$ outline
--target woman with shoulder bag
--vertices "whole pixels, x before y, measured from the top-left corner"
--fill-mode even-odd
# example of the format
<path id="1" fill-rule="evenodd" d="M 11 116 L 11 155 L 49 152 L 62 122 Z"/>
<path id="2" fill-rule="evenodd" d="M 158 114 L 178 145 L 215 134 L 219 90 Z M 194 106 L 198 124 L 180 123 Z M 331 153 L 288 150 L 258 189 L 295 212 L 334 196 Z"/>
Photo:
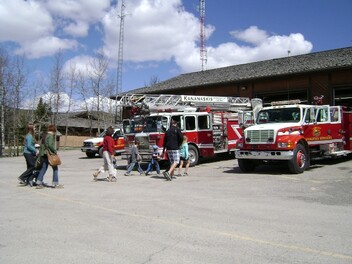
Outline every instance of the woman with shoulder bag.
<path id="1" fill-rule="evenodd" d="M 42 158 L 42 166 L 37 178 L 36 185 L 37 183 L 37 189 L 41 189 L 45 187 L 46 186 L 43 181 L 44 177 L 49 165 L 48 154 L 57 154 L 57 151 L 55 147 L 55 137 L 56 129 L 55 125 L 49 125 L 48 129 L 48 133 L 42 137 L 42 140 L 40 150 L 40 154 L 39 154 Z M 57 166 L 52 166 L 53 172 L 52 188 L 63 188 L 63 185 L 59 184 L 58 170 L 58 166 L 56 165 Z M 46 152 L 48 151 L 49 153 Z"/>

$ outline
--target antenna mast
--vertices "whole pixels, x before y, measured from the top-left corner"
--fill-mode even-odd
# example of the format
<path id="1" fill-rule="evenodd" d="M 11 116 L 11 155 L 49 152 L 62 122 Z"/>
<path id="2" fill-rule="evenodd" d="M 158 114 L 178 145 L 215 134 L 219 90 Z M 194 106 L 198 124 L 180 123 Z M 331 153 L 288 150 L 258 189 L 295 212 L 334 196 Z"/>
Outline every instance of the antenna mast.
<path id="1" fill-rule="evenodd" d="M 122 0 L 121 5 L 121 12 L 119 16 L 120 20 L 120 24 L 119 41 L 118 59 L 117 72 L 117 94 L 121 93 L 122 91 L 122 73 L 123 57 L 123 53 L 124 33 L 124 27 L 125 7 L 125 2 L 126 1 Z"/>
<path id="2" fill-rule="evenodd" d="M 201 66 L 201 70 L 204 71 L 206 67 L 207 61 L 207 53 L 205 39 L 205 0 L 200 0 L 200 9 L 199 7 L 200 15 L 200 54 Z"/>
<path id="3" fill-rule="evenodd" d="M 120 18 L 119 44 L 118 51 L 117 72 L 117 84 L 116 88 L 115 109 L 115 122 L 116 124 L 118 120 L 117 113 L 118 106 L 117 101 L 118 96 L 122 91 L 122 75 L 123 57 L 123 53 L 124 33 L 124 27 L 125 7 L 125 0 L 122 0 L 121 5 L 121 10 L 120 15 L 117 16 Z"/>

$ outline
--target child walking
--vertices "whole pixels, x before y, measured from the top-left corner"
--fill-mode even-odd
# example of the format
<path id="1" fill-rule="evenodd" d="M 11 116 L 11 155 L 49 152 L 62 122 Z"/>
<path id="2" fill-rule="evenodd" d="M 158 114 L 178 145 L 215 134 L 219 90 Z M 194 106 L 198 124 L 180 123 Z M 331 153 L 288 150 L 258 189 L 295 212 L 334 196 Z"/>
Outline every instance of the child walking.
<path id="1" fill-rule="evenodd" d="M 188 176 L 188 170 L 190 163 L 188 149 L 188 140 L 187 136 L 184 135 L 183 137 L 183 141 L 180 147 L 180 161 L 178 171 L 178 176 L 181 176 L 181 170 L 183 166 L 184 162 L 185 164 L 185 170 L 182 176 Z"/>
<path id="2" fill-rule="evenodd" d="M 146 177 L 152 170 L 154 166 L 158 175 L 159 173 L 160 175 L 160 168 L 158 160 L 159 158 L 159 154 L 158 147 L 159 146 L 155 145 L 153 147 L 152 159 L 148 165 L 147 171 L 146 169 L 145 173 Z"/>
<path id="3" fill-rule="evenodd" d="M 135 165 L 137 165 L 137 168 L 140 174 L 141 175 L 145 174 L 140 165 L 140 157 L 138 148 L 139 146 L 139 141 L 135 141 L 131 149 L 131 154 L 129 166 L 126 173 L 124 175 L 126 176 L 130 176 L 131 171 L 134 169 Z"/>

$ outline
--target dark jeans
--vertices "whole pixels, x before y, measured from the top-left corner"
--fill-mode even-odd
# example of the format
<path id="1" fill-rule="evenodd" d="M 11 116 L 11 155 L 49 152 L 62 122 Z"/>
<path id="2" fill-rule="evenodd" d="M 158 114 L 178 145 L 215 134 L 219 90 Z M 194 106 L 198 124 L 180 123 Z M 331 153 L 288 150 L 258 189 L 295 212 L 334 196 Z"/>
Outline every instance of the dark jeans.
<path id="1" fill-rule="evenodd" d="M 25 161 L 26 159 L 27 170 L 21 174 L 19 178 L 25 182 L 28 182 L 33 180 L 33 174 L 35 163 L 35 156 L 31 154 L 28 153 L 24 153 Z"/>
<path id="2" fill-rule="evenodd" d="M 43 184 L 44 176 L 49 166 L 48 158 L 45 154 L 42 159 L 42 167 L 38 175 L 36 182 L 39 185 Z M 59 184 L 58 171 L 58 166 L 52 166 L 53 172 L 53 177 L 52 184 L 55 185 Z"/>
<path id="3" fill-rule="evenodd" d="M 147 174 L 148 173 L 151 171 L 152 171 L 153 167 L 155 167 L 157 173 L 160 174 L 160 167 L 158 161 L 154 160 L 152 160 L 148 165 L 148 167 L 145 173 Z"/>

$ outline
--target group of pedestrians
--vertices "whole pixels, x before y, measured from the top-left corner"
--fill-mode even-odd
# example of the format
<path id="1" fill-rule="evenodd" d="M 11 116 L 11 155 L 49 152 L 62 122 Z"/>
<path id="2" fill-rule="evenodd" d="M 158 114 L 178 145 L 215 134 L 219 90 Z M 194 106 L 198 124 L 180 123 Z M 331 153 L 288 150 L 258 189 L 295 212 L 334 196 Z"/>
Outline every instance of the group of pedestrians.
<path id="1" fill-rule="evenodd" d="M 42 135 L 40 144 L 39 149 L 36 148 L 35 133 L 35 128 L 34 124 L 29 124 L 27 127 L 27 133 L 24 140 L 24 150 L 23 154 L 26 161 L 27 168 L 18 178 L 20 184 L 26 185 L 31 187 L 36 186 L 37 189 L 42 189 L 46 187 L 57 188 L 63 188 L 63 185 L 59 184 L 58 166 L 52 166 L 53 172 L 52 185 L 44 184 L 44 177 L 49 165 L 47 153 L 48 152 L 52 154 L 57 154 L 57 150 L 55 145 L 56 137 L 55 138 L 56 130 L 56 125 L 48 125 L 48 132 Z"/>
<path id="2" fill-rule="evenodd" d="M 127 171 L 123 174 L 129 177 L 132 171 L 136 166 L 140 175 L 149 175 L 155 168 L 156 173 L 160 175 L 160 168 L 159 161 L 166 153 L 170 164 L 169 168 L 163 172 L 165 178 L 170 181 L 177 176 L 188 176 L 188 169 L 190 164 L 188 152 L 188 140 L 187 136 L 182 135 L 181 131 L 177 126 L 177 122 L 172 119 L 170 128 L 166 131 L 164 141 L 162 152 L 160 156 L 158 145 L 154 145 L 151 159 L 145 172 L 141 167 L 140 163 L 142 159 L 139 153 L 139 142 L 135 141 L 130 150 L 130 158 L 127 167 Z M 93 179 L 97 182 L 99 174 L 106 171 L 109 173 L 106 181 L 112 182 L 116 182 L 116 160 L 114 154 L 114 141 L 112 138 L 113 128 L 109 127 L 104 137 L 103 146 L 103 154 L 104 164 L 98 170 L 93 173 Z M 175 176 L 175 171 L 178 165 L 178 174 Z M 180 173 L 184 165 L 185 169 L 183 174 Z"/>
<path id="3" fill-rule="evenodd" d="M 172 119 L 170 128 L 166 131 L 164 140 L 162 156 L 164 156 L 165 149 L 170 163 L 170 167 L 165 171 L 164 170 L 163 174 L 165 178 L 170 181 L 175 177 L 175 170 L 178 165 L 179 167 L 178 172 L 178 176 L 181 176 L 181 170 L 184 162 L 185 164 L 185 171 L 183 176 L 188 176 L 188 168 L 190 164 L 188 153 L 188 142 L 187 136 L 183 136 L 180 129 L 178 128 L 176 120 Z"/>

